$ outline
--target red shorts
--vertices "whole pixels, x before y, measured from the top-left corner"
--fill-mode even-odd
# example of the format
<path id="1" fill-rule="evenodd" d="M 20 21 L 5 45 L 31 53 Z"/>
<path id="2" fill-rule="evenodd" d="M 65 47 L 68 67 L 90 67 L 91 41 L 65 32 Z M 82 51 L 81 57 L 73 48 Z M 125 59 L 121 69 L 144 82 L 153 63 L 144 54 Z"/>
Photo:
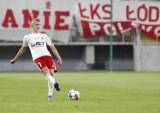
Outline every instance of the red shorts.
<path id="1" fill-rule="evenodd" d="M 51 56 L 44 56 L 40 57 L 34 60 L 34 62 L 37 67 L 40 71 L 45 67 L 48 67 L 50 69 L 54 69 L 54 71 L 57 71 L 56 66 Z"/>

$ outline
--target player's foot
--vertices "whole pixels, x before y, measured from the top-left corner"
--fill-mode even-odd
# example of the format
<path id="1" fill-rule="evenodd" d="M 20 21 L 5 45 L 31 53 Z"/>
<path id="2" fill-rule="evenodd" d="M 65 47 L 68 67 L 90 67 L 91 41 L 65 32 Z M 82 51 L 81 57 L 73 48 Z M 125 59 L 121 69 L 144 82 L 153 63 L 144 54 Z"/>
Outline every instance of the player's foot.
<path id="1" fill-rule="evenodd" d="M 54 85 L 55 89 L 58 91 L 60 91 L 60 88 L 58 83 L 56 82 Z"/>
<path id="2" fill-rule="evenodd" d="M 48 97 L 48 100 L 52 100 L 52 96 L 50 94 Z"/>

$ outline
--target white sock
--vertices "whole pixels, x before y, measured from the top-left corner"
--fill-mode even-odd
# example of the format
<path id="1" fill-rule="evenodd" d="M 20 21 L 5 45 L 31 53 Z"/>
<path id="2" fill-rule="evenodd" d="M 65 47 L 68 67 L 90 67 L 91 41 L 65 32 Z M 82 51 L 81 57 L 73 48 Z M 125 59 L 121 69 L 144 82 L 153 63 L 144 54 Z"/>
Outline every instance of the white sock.
<path id="1" fill-rule="evenodd" d="M 53 84 L 52 86 L 48 81 L 48 95 L 52 96 L 54 87 L 53 88 Z"/>
<path id="2" fill-rule="evenodd" d="M 46 80 L 47 80 L 52 87 L 54 87 L 55 81 L 55 79 L 50 75 L 45 75 Z"/>

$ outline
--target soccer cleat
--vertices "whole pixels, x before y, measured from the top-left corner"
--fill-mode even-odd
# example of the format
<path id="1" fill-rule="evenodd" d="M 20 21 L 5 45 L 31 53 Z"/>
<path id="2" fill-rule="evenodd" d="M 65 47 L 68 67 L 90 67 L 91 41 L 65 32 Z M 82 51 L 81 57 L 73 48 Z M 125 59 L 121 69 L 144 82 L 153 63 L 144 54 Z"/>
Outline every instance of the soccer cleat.
<path id="1" fill-rule="evenodd" d="M 48 97 L 48 100 L 52 100 L 52 96 L 50 94 Z"/>
<path id="2" fill-rule="evenodd" d="M 56 82 L 54 85 L 55 89 L 58 91 L 60 91 L 60 88 L 58 83 Z"/>

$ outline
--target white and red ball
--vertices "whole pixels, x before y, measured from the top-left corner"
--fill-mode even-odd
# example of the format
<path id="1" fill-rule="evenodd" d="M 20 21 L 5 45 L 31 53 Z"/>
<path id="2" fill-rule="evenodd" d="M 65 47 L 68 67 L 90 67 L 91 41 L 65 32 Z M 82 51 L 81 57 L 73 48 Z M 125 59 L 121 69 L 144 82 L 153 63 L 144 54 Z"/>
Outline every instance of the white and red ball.
<path id="1" fill-rule="evenodd" d="M 75 89 L 71 89 L 68 93 L 68 98 L 72 100 L 78 100 L 80 97 L 80 92 L 79 91 Z"/>

